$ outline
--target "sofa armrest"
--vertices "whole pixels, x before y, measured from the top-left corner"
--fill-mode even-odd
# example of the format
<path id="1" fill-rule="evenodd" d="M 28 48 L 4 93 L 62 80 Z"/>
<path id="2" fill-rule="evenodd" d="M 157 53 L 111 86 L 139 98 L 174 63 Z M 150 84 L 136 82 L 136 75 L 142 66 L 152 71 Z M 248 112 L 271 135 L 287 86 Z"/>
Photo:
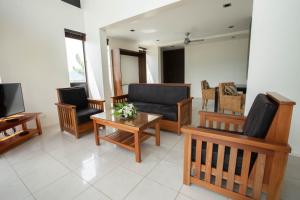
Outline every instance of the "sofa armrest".
<path id="1" fill-rule="evenodd" d="M 113 105 L 115 105 L 117 103 L 121 103 L 129 101 L 128 100 L 128 94 L 124 95 L 123 95 L 111 97 Z"/>
<path id="2" fill-rule="evenodd" d="M 104 111 L 104 105 L 105 101 L 104 100 L 100 100 L 88 99 L 88 104 L 90 108 L 94 108 L 99 109 L 99 110 Z"/>
<path id="3" fill-rule="evenodd" d="M 190 98 L 184 99 L 181 101 L 177 103 L 178 111 L 178 121 L 180 126 L 183 125 L 191 124 L 192 118 L 192 102 L 193 98 L 192 97 Z"/>

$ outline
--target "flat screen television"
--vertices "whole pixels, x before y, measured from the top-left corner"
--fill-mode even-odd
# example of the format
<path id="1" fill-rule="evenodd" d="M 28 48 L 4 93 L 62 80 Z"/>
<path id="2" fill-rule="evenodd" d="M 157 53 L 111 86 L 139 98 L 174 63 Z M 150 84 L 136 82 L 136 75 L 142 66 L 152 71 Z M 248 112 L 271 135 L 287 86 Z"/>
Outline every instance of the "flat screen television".
<path id="1" fill-rule="evenodd" d="M 20 83 L 2 83 L 4 84 L 0 84 L 0 118 L 6 117 L 19 113 L 24 112 L 25 110 L 21 85 Z"/>

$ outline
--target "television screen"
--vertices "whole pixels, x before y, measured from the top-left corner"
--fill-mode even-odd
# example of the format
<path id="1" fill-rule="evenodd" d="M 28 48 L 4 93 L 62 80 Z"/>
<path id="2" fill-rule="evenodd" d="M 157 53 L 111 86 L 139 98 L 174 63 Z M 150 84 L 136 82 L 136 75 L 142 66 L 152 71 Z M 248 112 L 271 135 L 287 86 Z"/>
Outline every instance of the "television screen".
<path id="1" fill-rule="evenodd" d="M 22 112 L 26 111 L 25 110 L 24 104 L 22 91 L 21 84 L 19 83 L 9 83 L 5 84 L 0 84 L 0 118 L 5 117 L 16 114 Z"/>

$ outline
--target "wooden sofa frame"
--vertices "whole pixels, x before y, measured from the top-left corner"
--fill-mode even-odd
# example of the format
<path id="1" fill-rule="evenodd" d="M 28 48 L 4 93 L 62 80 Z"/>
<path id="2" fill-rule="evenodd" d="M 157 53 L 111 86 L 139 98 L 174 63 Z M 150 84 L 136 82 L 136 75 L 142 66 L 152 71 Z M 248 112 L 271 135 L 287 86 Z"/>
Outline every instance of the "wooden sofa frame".
<path id="1" fill-rule="evenodd" d="M 61 102 L 60 96 L 58 91 L 60 88 L 57 89 L 58 103 L 54 103 L 57 107 L 58 114 L 60 127 L 61 131 L 65 131 L 70 133 L 74 135 L 77 138 L 79 138 L 81 134 L 93 129 L 93 121 L 91 120 L 88 122 L 80 124 L 78 124 L 77 119 L 76 111 L 76 107 L 75 105 L 65 104 Z M 98 100 L 88 99 L 88 107 L 98 109 L 104 111 L 104 105 L 105 101 L 101 100 Z"/>
<path id="2" fill-rule="evenodd" d="M 179 136 L 181 133 L 181 128 L 182 126 L 191 124 L 192 120 L 192 102 L 193 98 L 189 97 L 188 99 L 185 99 L 177 103 L 178 111 L 178 120 L 174 121 L 163 119 L 160 120 L 160 128 L 166 130 L 177 133 Z M 126 94 L 127 95 L 123 95 L 112 97 L 111 97 L 113 105 L 117 103 L 121 103 L 129 101 L 128 100 L 128 95 Z M 164 84 L 162 85 L 173 86 L 180 86 L 184 85 L 187 86 L 191 86 L 188 84 Z"/>
<path id="3" fill-rule="evenodd" d="M 291 148 L 288 143 L 289 133 L 294 102 L 276 93 L 267 93 L 268 97 L 277 102 L 279 106 L 275 116 L 265 139 L 260 139 L 226 132 L 226 130 L 235 131 L 242 131 L 243 126 L 246 118 L 242 116 L 227 115 L 218 113 L 200 112 L 200 127 L 208 127 L 206 128 L 195 128 L 183 127 L 182 131 L 185 135 L 184 160 L 184 185 L 194 184 L 211 190 L 233 199 L 260 199 L 262 192 L 266 192 L 268 200 L 280 200 L 281 188 L 287 163 L 289 153 L 291 152 Z M 237 153 L 238 149 L 243 150 L 241 175 L 235 175 Z M 223 171 L 224 153 L 225 146 L 230 148 L 230 153 L 228 171 Z M 218 145 L 217 160 L 216 168 L 211 166 L 213 145 Z M 206 160 L 205 164 L 201 164 L 201 156 L 202 142 L 207 142 L 206 151 Z M 195 162 L 192 161 L 191 152 L 192 140 L 196 140 L 196 145 Z M 250 171 L 250 158 L 253 152 L 258 154 L 253 167 Z M 216 128 L 224 130 L 217 130 L 212 130 Z"/>

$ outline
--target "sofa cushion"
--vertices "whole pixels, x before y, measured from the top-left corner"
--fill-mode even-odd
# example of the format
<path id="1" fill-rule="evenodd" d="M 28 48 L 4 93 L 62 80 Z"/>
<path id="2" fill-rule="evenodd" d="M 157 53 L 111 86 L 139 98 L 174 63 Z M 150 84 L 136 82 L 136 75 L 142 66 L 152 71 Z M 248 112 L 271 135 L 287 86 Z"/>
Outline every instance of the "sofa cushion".
<path id="1" fill-rule="evenodd" d="M 243 156 L 243 150 L 241 150 L 239 149 L 237 153 L 236 165 L 235 174 L 237 175 L 241 175 L 242 166 Z M 226 146 L 225 149 L 224 156 L 223 169 L 224 171 L 228 171 L 229 166 L 230 152 L 230 148 Z M 218 145 L 214 144 L 213 147 L 212 159 L 212 163 L 211 164 L 213 168 L 216 168 L 217 164 L 218 154 Z M 206 149 L 207 143 L 205 142 L 202 143 L 201 158 L 201 164 L 205 164 L 206 162 Z M 196 140 L 193 139 L 192 142 L 192 161 L 195 162 L 196 152 Z M 251 154 L 250 163 L 250 168 L 249 172 L 250 172 L 254 165 L 255 161 L 257 157 L 257 153 L 253 153 Z"/>
<path id="2" fill-rule="evenodd" d="M 61 102 L 67 104 L 75 105 L 78 109 L 85 108 L 89 107 L 88 106 L 88 102 L 86 93 L 84 88 L 80 87 L 72 87 L 70 88 L 64 88 L 58 89 L 59 94 Z"/>
<path id="3" fill-rule="evenodd" d="M 190 94 L 189 87 L 187 86 L 170 86 L 158 84 L 129 84 L 128 93 L 128 101 L 133 102 L 141 102 L 157 104 L 174 105 L 175 105 L 180 101 L 184 99 L 189 98 Z"/>
<path id="4" fill-rule="evenodd" d="M 80 124 L 90 121 L 90 116 L 101 112 L 101 110 L 93 108 L 85 108 L 81 109 L 78 109 L 76 113 L 77 117 L 77 121 L 79 125 Z"/>
<path id="5" fill-rule="evenodd" d="M 244 131 L 243 129 L 244 135 L 260 138 L 265 138 L 266 135 L 276 113 L 278 108 L 278 104 L 276 102 L 272 101 L 264 94 L 259 94 L 255 99 L 250 110 L 244 125 Z"/>
<path id="6" fill-rule="evenodd" d="M 143 112 L 151 113 L 155 114 L 159 114 L 163 116 L 163 119 L 171 120 L 173 121 L 177 121 L 177 107 L 172 105 L 166 105 L 149 103 L 141 102 L 131 102 L 129 103 L 133 103 L 135 107 L 136 107 L 138 111 Z"/>

